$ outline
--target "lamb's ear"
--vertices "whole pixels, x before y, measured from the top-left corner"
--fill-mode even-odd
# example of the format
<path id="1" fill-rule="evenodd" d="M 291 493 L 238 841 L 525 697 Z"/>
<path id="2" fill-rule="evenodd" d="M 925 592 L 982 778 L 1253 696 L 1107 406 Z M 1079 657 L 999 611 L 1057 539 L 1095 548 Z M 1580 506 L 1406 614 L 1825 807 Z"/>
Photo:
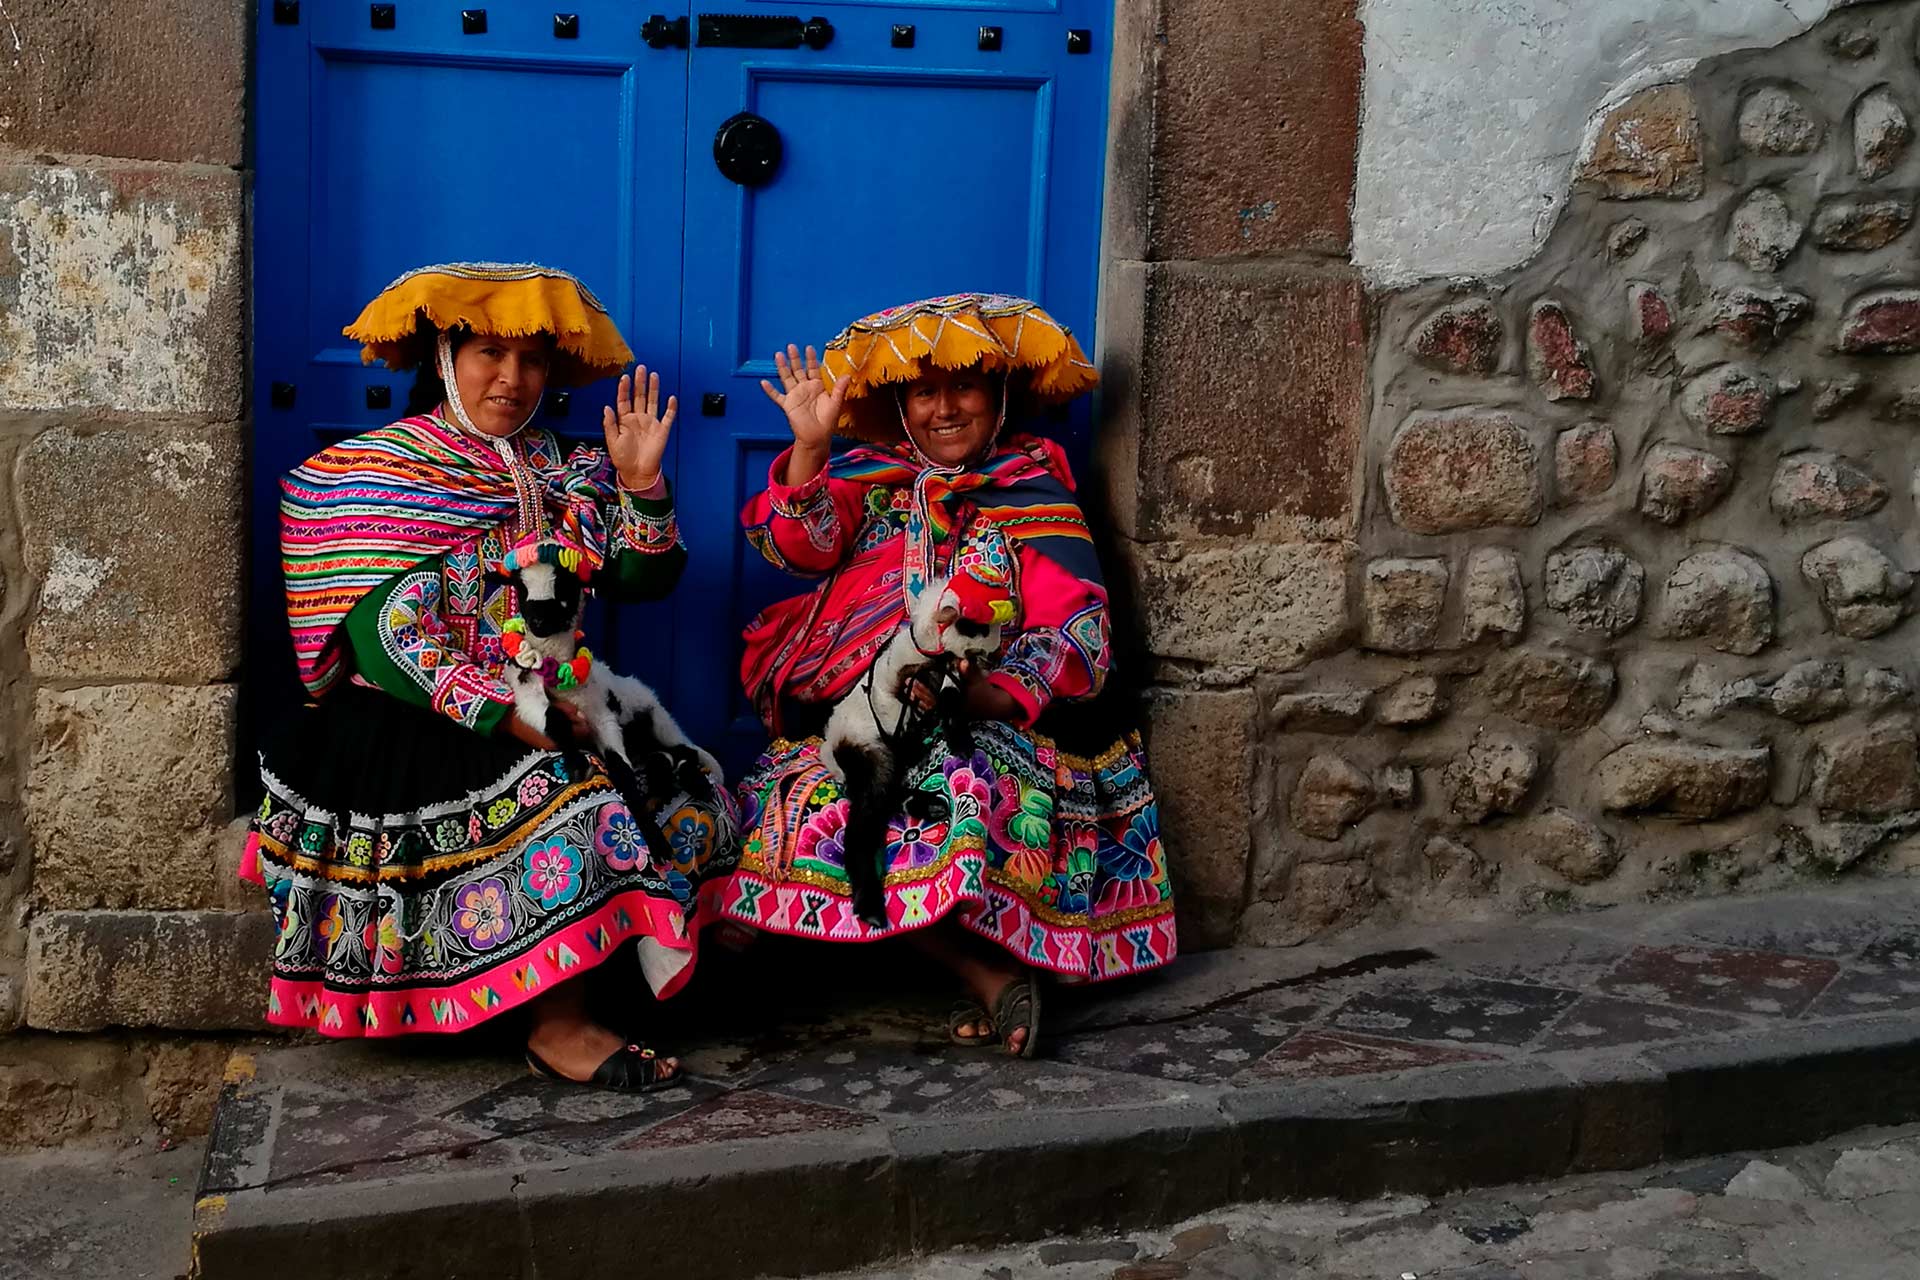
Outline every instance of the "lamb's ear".
<path id="1" fill-rule="evenodd" d="M 938 624 L 944 626 L 950 625 L 957 621 L 960 615 L 956 606 L 949 604 L 943 604 L 936 610 L 933 620 Z"/>

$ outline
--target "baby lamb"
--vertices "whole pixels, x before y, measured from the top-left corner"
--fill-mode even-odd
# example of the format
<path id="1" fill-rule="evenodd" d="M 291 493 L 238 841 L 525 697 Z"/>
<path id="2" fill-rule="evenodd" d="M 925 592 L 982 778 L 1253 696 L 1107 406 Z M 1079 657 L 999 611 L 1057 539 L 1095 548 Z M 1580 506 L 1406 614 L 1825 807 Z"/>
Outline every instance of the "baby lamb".
<path id="1" fill-rule="evenodd" d="M 901 798 L 897 792 L 908 768 L 924 753 L 940 722 L 956 727 L 965 719 L 958 700 L 957 660 L 984 662 L 1000 649 L 1002 613 L 970 606 L 950 582 L 936 579 L 915 600 L 906 623 L 890 640 L 861 680 L 836 704 L 826 727 L 820 755 L 827 769 L 845 787 L 850 813 L 841 842 L 855 916 L 875 929 L 888 928 L 880 867 L 888 817 L 899 810 L 917 822 L 941 821 L 943 802 L 919 790 Z M 915 682 L 927 685 L 936 695 L 936 707 L 931 713 L 919 713 L 908 699 L 907 688 Z"/>
<path id="2" fill-rule="evenodd" d="M 515 548 L 500 567 L 518 589 L 521 614 L 507 623 L 503 644 L 510 660 L 509 674 L 520 719 L 563 744 L 576 740 L 571 721 L 553 704 L 560 700 L 578 709 L 591 730 L 588 745 L 600 754 L 614 783 L 626 798 L 650 846 L 664 856 L 666 845 L 650 815 L 665 798 L 681 791 L 696 799 L 710 800 L 725 778 L 716 759 L 689 741 L 651 688 L 636 678 L 613 673 L 579 643 L 588 571 L 574 550 L 549 541 Z M 644 786 L 635 787 L 634 761 L 638 761 Z"/>

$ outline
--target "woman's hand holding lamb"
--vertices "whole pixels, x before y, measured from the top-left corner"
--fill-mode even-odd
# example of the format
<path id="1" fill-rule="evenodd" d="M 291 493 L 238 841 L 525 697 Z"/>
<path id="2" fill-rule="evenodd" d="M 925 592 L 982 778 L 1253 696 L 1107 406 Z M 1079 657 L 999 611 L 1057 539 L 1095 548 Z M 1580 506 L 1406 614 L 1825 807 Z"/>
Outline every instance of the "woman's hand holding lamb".
<path id="1" fill-rule="evenodd" d="M 1015 699 L 988 679 L 985 670 L 964 657 L 956 662 L 955 669 L 961 680 L 961 706 L 969 719 L 980 721 L 1013 721 L 1021 710 Z M 928 682 L 918 677 L 922 667 L 906 675 L 901 692 L 921 713 L 934 710 L 936 697 Z"/>

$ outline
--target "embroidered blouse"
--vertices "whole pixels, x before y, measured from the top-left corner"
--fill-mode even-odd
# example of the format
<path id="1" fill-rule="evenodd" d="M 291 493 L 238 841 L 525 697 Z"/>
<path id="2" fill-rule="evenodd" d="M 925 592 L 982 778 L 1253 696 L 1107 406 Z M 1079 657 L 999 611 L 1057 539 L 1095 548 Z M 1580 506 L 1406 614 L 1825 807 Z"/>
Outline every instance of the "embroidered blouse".
<path id="1" fill-rule="evenodd" d="M 418 706 L 439 712 L 486 735 L 494 732 L 513 708 L 513 691 L 501 674 L 508 661 L 501 642 L 505 624 L 519 613 L 518 594 L 509 582 L 487 575 L 485 565 L 497 562 L 518 534 L 504 524 L 443 555 L 426 561 L 370 592 L 349 613 L 344 627 L 358 683 L 370 685 Z M 670 593 L 685 567 L 686 553 L 677 528 L 671 496 L 664 480 L 641 495 L 620 490 L 617 508 L 608 512 L 609 560 L 593 580 L 594 590 L 612 602 L 656 600 Z"/>
<path id="2" fill-rule="evenodd" d="M 896 592 L 912 495 L 908 487 L 870 484 L 832 476 L 827 468 L 797 487 L 783 482 L 789 454 L 784 452 L 772 463 L 768 488 L 750 502 L 742 517 L 749 538 L 771 564 L 802 577 L 821 577 L 831 573 L 889 576 Z M 1074 575 L 1024 542 L 1009 540 L 1016 563 L 1017 620 L 987 678 L 1010 695 L 1021 710 L 1017 723 L 1029 726 L 1054 700 L 1084 700 L 1098 693 L 1110 668 L 1110 629 L 1104 584 Z M 823 589 L 835 593 L 846 589 L 850 603 L 876 584 L 836 582 Z M 869 555 L 887 546 L 892 554 Z"/>

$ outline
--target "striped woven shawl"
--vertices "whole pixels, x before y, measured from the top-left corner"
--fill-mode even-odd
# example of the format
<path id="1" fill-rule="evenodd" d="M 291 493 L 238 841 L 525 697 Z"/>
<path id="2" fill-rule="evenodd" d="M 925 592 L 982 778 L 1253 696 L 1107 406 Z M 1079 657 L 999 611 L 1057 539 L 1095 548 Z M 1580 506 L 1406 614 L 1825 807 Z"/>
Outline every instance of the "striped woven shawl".
<path id="1" fill-rule="evenodd" d="M 281 536 L 289 620 L 302 683 L 317 696 L 327 691 L 341 675 L 340 628 L 350 610 L 370 590 L 430 558 L 445 553 L 518 518 L 515 479 L 495 449 L 430 416 L 406 419 L 329 447 L 283 477 Z M 545 513 L 594 557 L 604 556 L 603 511 L 618 499 L 605 451 L 581 447 L 564 456 L 560 442 L 548 432 L 528 429 L 512 441 L 540 489 Z"/>
<path id="2" fill-rule="evenodd" d="M 904 535 L 848 559 L 814 592 L 772 604 L 749 624 L 741 670 L 743 685 L 765 723 L 780 731 L 783 699 L 820 703 L 837 700 L 856 682 L 907 617 L 907 597 L 917 593 L 916 576 L 941 558 L 936 553 L 966 521 L 984 516 L 1016 545 L 1031 547 L 1083 582 L 1101 583 L 1099 563 L 1086 520 L 1074 498 L 1070 469 L 1057 442 L 1020 434 L 1003 443 L 986 461 L 964 472 L 942 472 L 916 460 L 906 446 L 856 448 L 830 462 L 830 475 L 837 480 L 914 490 L 915 508 Z"/>

